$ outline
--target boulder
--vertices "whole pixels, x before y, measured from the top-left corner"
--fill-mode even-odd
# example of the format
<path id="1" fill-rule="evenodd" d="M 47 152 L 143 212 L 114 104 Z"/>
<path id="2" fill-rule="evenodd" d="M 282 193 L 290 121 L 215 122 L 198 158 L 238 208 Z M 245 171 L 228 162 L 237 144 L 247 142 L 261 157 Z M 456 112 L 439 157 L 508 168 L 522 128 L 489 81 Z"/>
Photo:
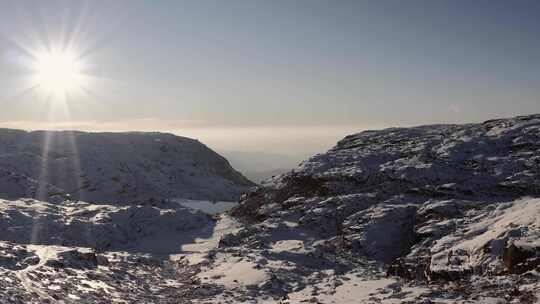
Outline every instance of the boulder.
<path id="1" fill-rule="evenodd" d="M 509 273 L 520 274 L 532 270 L 540 265 L 540 257 L 538 256 L 540 252 L 540 248 L 533 248 L 521 247 L 517 246 L 512 242 L 511 244 L 504 248 L 502 256 L 503 261 Z"/>
<path id="2" fill-rule="evenodd" d="M 414 242 L 415 238 L 414 226 L 415 222 L 416 207 L 412 206 L 403 206 L 383 205 L 373 207 L 350 216 L 343 224 L 345 233 L 351 241 L 353 249 L 363 253 L 367 256 L 386 263 L 390 263 L 396 258 L 407 254 Z"/>
<path id="3" fill-rule="evenodd" d="M 76 249 L 58 253 L 57 258 L 49 260 L 44 265 L 55 268 L 65 268 L 88 269 L 92 269 L 98 267 L 98 256 L 93 252 L 82 252 Z"/>

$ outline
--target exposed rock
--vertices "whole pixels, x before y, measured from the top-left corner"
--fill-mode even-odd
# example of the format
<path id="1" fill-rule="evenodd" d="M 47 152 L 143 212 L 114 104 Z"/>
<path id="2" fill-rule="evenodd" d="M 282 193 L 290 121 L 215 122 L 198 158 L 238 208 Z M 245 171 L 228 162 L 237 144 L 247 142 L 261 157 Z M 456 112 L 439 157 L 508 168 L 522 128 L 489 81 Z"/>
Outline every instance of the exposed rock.
<path id="1" fill-rule="evenodd" d="M 365 256 L 388 263 L 399 257 L 408 253 L 415 240 L 414 228 L 416 208 L 413 206 L 400 206 L 385 205 L 381 206 L 376 206 L 352 215 L 343 223 L 345 235 L 351 240 L 353 249 L 363 253 Z"/>
<path id="2" fill-rule="evenodd" d="M 8 242 L 0 242 L 0 268 L 12 270 L 20 270 L 32 265 L 39 263 L 40 259 L 32 251 L 27 250 L 26 246 L 12 243 Z"/>
<path id="3" fill-rule="evenodd" d="M 364 132 L 347 137 L 326 153 L 317 155 L 302 164 L 293 172 L 267 180 L 261 187 L 252 189 L 242 197 L 241 204 L 230 213 L 243 222 L 228 226 L 205 215 L 166 203 L 127 206 L 99 205 L 68 201 L 54 204 L 33 200 L 0 201 L 0 265 L 5 271 L 0 281 L 0 302 L 23 303 L 63 302 L 68 303 L 304 303 L 457 303 L 537 303 L 540 292 L 540 241 L 540 178 L 540 114 L 467 125 L 439 125 Z M 159 148 L 153 156 L 169 153 L 173 147 L 168 145 Z"/>
<path id="4" fill-rule="evenodd" d="M 534 282 L 534 270 L 538 265 L 538 255 L 526 253 L 505 244 L 519 244 L 519 248 L 538 248 L 540 236 L 540 200 L 533 197 L 540 194 L 540 114 L 489 121 L 482 124 L 424 126 L 412 128 L 394 128 L 378 131 L 368 131 L 348 136 L 327 152 L 313 156 L 292 172 L 268 179 L 242 197 L 240 205 L 231 211 L 231 215 L 241 218 L 249 225 L 223 240 L 218 253 L 235 252 L 268 258 L 277 263 L 294 263 L 295 272 L 318 276 L 326 266 L 347 274 L 352 269 L 361 269 L 366 273 L 377 273 L 375 265 L 382 265 L 389 277 L 400 277 L 410 282 L 456 285 L 455 289 L 440 287 L 437 292 L 458 294 L 465 298 L 480 297 L 505 298 L 503 294 L 514 287 L 505 282 L 512 277 L 492 278 L 508 272 L 532 276 L 519 278 L 520 282 Z M 289 287 L 303 278 L 281 280 Z M 540 285 L 533 283 L 528 290 L 540 290 Z M 463 285 L 472 286 L 470 294 L 464 291 Z M 521 299 L 517 294 L 505 299 Z"/>
<path id="5" fill-rule="evenodd" d="M 533 248 L 519 247 L 512 243 L 504 248 L 502 256 L 503 261 L 509 273 L 516 273 L 520 274 L 535 269 L 540 263 L 540 248 Z"/>
<path id="6" fill-rule="evenodd" d="M 98 267 L 98 259 L 96 254 L 92 252 L 81 252 L 76 249 L 74 250 L 64 251 L 58 254 L 56 259 L 51 259 L 46 262 L 45 265 L 55 268 L 69 268 L 88 269 L 92 269 Z"/>

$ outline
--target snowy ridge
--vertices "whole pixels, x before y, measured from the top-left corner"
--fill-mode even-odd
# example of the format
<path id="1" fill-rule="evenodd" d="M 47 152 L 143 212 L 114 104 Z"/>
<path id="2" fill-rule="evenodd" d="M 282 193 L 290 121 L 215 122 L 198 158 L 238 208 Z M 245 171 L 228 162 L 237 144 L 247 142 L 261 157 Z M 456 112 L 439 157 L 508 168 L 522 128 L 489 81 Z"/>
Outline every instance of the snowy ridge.
<path id="1" fill-rule="evenodd" d="M 267 274 L 268 280 L 260 283 L 256 291 L 247 286 L 237 295 L 258 303 L 270 302 L 297 303 L 307 301 L 318 303 L 392 303 L 536 303 L 540 298 L 540 200 L 534 197 L 540 196 L 540 114 L 487 121 L 480 124 L 423 126 L 412 128 L 394 128 L 378 131 L 368 131 L 348 136 L 326 153 L 315 155 L 291 172 L 265 181 L 262 187 L 250 190 L 231 214 L 250 224 L 237 232 L 223 236 L 217 255 L 216 267 L 228 260 L 228 256 L 243 255 L 242 263 L 255 263 L 254 268 Z M 370 291 L 350 296 L 364 282 Z"/>
<path id="2" fill-rule="evenodd" d="M 30 183 L 42 185 L 47 184 L 61 190 L 72 198 L 91 202 L 108 203 L 134 203 L 149 202 L 178 197 L 196 199 L 235 201 L 252 183 L 233 169 L 225 159 L 196 140 L 163 133 L 92 133 L 65 131 L 44 131 L 28 132 L 16 130 L 0 129 L 0 195 L 5 192 L 7 198 L 28 197 L 36 197 L 42 200 L 49 200 L 50 191 L 36 191 Z M 26 177 L 18 184 L 14 186 L 12 177 L 8 182 L 4 177 L 7 173 Z M 4 181 L 11 183 L 4 186 Z"/>
<path id="3" fill-rule="evenodd" d="M 540 178 L 537 170 L 540 160 L 540 156 L 537 152 L 540 147 L 540 114 L 513 118 L 487 121 L 481 124 L 424 126 L 413 128 L 394 128 L 378 131 L 368 131 L 346 137 L 327 153 L 316 155 L 302 164 L 290 177 L 307 176 L 314 179 L 319 179 L 335 192 L 357 192 L 359 188 L 364 192 L 372 188 L 383 186 L 388 190 L 396 192 L 411 191 L 425 192 L 434 195 L 443 195 L 448 192 L 465 195 L 469 194 L 480 195 L 485 192 L 489 196 L 500 195 L 531 194 L 540 195 Z M 345 189 L 334 189 L 331 184 L 334 181 L 344 187 L 355 187 L 349 191 Z M 287 181 L 287 176 L 277 178 L 277 183 Z"/>

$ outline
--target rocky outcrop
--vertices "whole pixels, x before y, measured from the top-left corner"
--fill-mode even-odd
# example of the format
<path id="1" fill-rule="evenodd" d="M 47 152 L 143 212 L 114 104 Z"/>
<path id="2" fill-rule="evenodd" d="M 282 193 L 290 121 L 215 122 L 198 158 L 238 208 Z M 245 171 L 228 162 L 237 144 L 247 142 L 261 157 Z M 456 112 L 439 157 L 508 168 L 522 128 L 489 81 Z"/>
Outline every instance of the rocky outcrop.
<path id="1" fill-rule="evenodd" d="M 416 208 L 412 206 L 398 206 L 387 205 L 383 206 L 376 206 L 357 213 L 347 218 L 343 225 L 345 227 L 344 231 L 350 241 L 354 250 L 368 257 L 388 263 L 408 253 L 415 240 L 415 233 L 414 229 Z"/>
<path id="2" fill-rule="evenodd" d="M 524 273 L 528 271 L 534 270 L 535 268 L 540 267 L 540 248 L 536 247 L 526 247 L 516 246 L 513 242 L 509 246 L 505 247 L 503 252 L 502 257 L 503 262 L 507 269 L 509 273 L 515 273 L 519 274 Z"/>
<path id="3" fill-rule="evenodd" d="M 50 267 L 57 268 L 66 268 L 89 269 L 95 269 L 98 265 L 98 256 L 93 252 L 81 252 L 76 249 L 72 250 L 65 251 L 58 253 L 58 254 L 56 259 L 50 259 L 46 261 L 45 265 Z M 107 258 L 101 257 L 102 262 Z"/>
<path id="4" fill-rule="evenodd" d="M 408 194 L 421 197 L 438 198 L 478 197 L 483 196 L 506 198 L 527 195 L 540 195 L 540 181 L 538 169 L 540 162 L 538 151 L 540 144 L 540 114 L 511 119 L 488 121 L 481 124 L 455 125 L 438 125 L 409 128 L 395 128 L 378 131 L 368 131 L 346 137 L 327 153 L 317 155 L 306 161 L 291 173 L 267 180 L 265 184 L 266 188 L 276 190 L 276 200 L 285 199 L 293 195 L 316 194 L 324 196 L 334 194 L 374 192 L 388 197 L 398 194 Z"/>
<path id="5" fill-rule="evenodd" d="M 31 303 L 62 301 L 69 303 L 89 302 L 177 303 L 438 303 L 537 303 L 540 296 L 540 202 L 539 193 L 540 161 L 540 114 L 467 125 L 441 125 L 369 131 L 349 136 L 328 152 L 312 157 L 292 172 L 270 179 L 243 195 L 239 206 L 230 212 L 237 220 L 224 216 L 217 222 L 208 216 L 182 208 L 170 201 L 125 205 L 96 205 L 70 200 L 52 203 L 30 199 L 0 200 L 0 268 L 4 268 L 4 276 L 0 281 L 0 302 Z M 29 175 L 20 175 L 25 182 L 33 183 Z M 8 174 L 7 181 L 19 178 Z M 67 192 L 56 197 L 70 198 Z"/>
<path id="6" fill-rule="evenodd" d="M 359 265 L 367 269 L 370 261 L 384 265 L 388 275 L 401 277 L 409 281 L 428 282 L 467 282 L 473 275 L 476 279 L 475 286 L 488 286 L 492 276 L 522 275 L 520 283 L 531 282 L 536 275 L 532 274 L 538 266 L 538 245 L 540 241 L 540 200 L 533 198 L 540 195 L 540 114 L 506 119 L 491 120 L 480 124 L 423 126 L 412 128 L 394 128 L 378 131 L 367 131 L 346 137 L 328 152 L 314 156 L 289 173 L 264 181 L 261 187 L 253 189 L 242 197 L 241 204 L 230 213 L 248 223 L 250 227 L 235 233 L 239 237 L 227 236 L 224 240 L 235 240 L 228 245 L 238 248 L 248 244 L 261 244 L 259 248 L 274 248 L 276 240 L 291 239 L 301 233 L 303 255 L 316 257 L 318 263 L 304 263 L 301 270 L 318 272 L 322 265 L 333 265 L 341 269 L 358 269 Z M 477 294 L 490 290 L 478 287 Z"/>

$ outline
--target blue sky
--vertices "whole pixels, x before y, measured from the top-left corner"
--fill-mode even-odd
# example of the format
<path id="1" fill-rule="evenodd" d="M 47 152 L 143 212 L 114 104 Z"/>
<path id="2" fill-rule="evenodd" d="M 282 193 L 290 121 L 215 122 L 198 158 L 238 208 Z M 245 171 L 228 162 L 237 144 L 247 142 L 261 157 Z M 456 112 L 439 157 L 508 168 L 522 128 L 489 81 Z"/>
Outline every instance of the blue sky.
<path id="1" fill-rule="evenodd" d="M 459 1 L 409 1 L 231 0 L 224 1 L 1 1 L 0 6 L 0 101 L 0 125 L 24 128 L 58 128 L 69 127 L 91 130 L 162 130 L 195 137 L 218 149 L 289 151 L 308 154 L 323 150 L 345 135 L 362 129 L 444 122 L 452 123 L 478 121 L 495 117 L 540 112 L 540 1 Z M 59 106 L 39 93 L 25 90 L 24 49 L 64 45 L 67 40 L 79 51 L 94 80 L 83 91 L 70 95 L 60 115 L 51 115 Z"/>

